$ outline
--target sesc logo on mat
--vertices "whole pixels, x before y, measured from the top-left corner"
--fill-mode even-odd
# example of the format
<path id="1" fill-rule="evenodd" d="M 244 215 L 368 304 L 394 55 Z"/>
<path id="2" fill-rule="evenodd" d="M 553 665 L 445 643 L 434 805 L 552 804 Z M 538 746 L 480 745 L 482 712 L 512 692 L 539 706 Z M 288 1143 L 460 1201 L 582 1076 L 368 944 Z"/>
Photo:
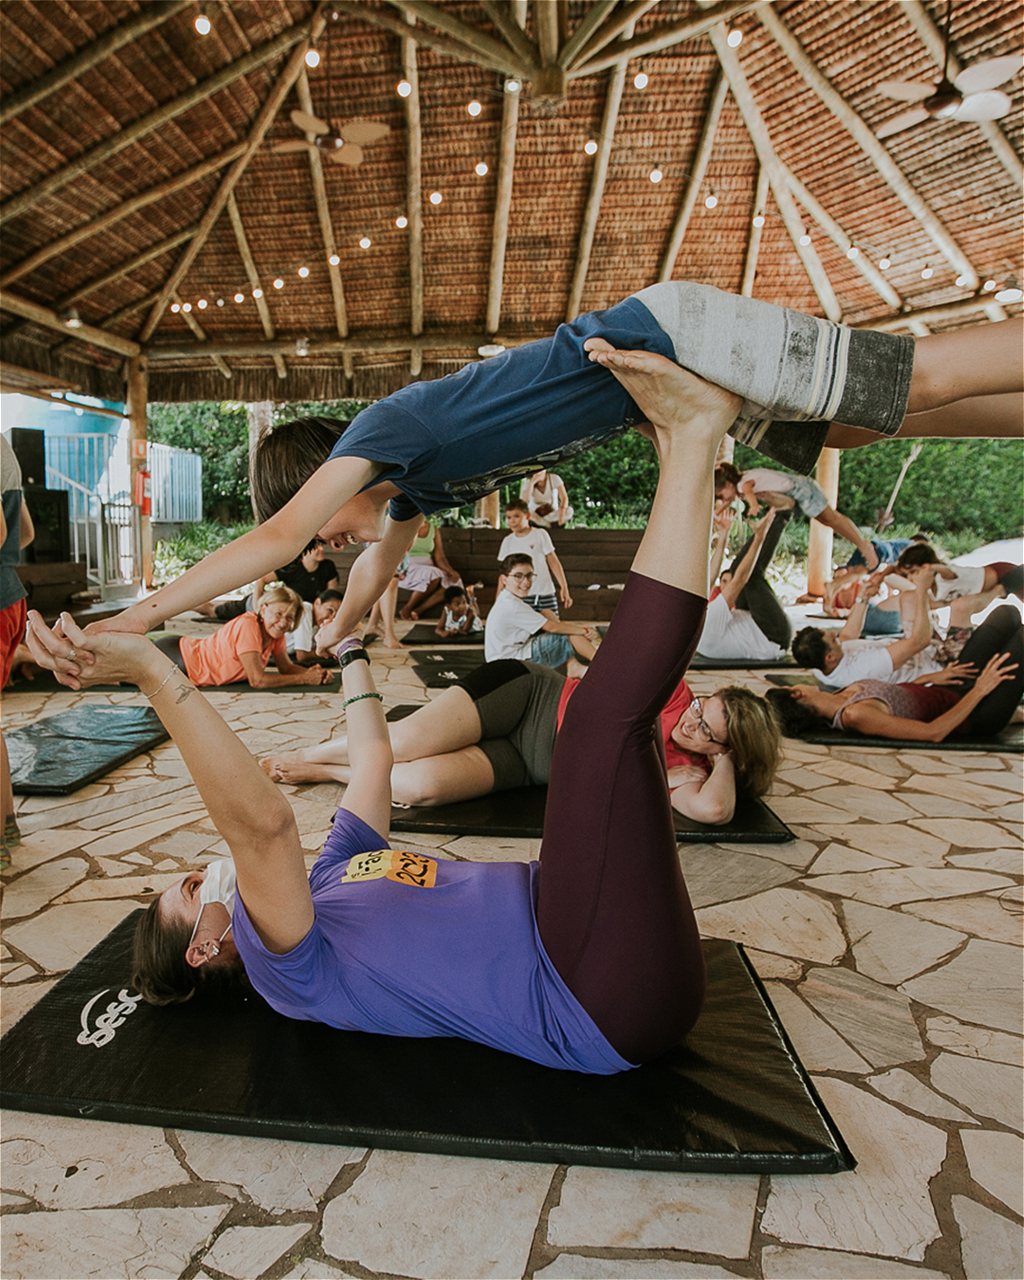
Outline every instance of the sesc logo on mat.
<path id="1" fill-rule="evenodd" d="M 121 1026 L 142 1000 L 141 995 L 131 995 L 124 987 L 119 991 L 117 999 L 108 1003 L 105 1010 L 96 1017 L 94 1029 L 90 1029 L 89 1018 L 94 1005 L 112 989 L 108 988 L 96 994 L 82 1009 L 80 1017 L 82 1030 L 77 1037 L 77 1043 L 82 1046 L 91 1045 L 99 1049 L 110 1043 L 115 1037 L 117 1028 Z"/>

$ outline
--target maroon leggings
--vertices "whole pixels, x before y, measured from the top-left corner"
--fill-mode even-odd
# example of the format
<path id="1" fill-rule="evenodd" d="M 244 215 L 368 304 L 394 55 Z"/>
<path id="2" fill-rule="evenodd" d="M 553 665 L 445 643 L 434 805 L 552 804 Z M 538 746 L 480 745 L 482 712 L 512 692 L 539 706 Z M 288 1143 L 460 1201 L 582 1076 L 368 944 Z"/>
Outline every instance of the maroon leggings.
<path id="1" fill-rule="evenodd" d="M 631 572 L 607 637 L 570 703 L 556 741 L 551 770 L 540 859 L 538 919 L 542 941 L 559 974 L 614 1048 L 631 1063 L 652 1059 L 675 1045 L 695 1022 L 703 1003 L 705 975 L 696 922 L 681 870 L 658 731 L 658 716 L 686 669 L 700 633 L 706 605 L 704 598 Z"/>

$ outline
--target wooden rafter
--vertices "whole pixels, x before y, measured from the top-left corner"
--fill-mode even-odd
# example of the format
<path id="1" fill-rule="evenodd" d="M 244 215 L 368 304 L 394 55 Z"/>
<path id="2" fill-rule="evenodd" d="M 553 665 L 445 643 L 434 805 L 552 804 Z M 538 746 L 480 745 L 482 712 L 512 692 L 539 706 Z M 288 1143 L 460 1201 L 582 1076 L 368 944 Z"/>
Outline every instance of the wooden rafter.
<path id="1" fill-rule="evenodd" d="M 411 87 L 411 93 L 404 99 L 407 130 L 407 210 L 409 241 L 410 327 L 414 335 L 422 334 L 424 319 L 422 173 L 422 138 L 417 53 L 415 40 L 410 32 L 402 41 L 401 52 L 404 76 Z M 410 357 L 410 374 L 417 378 L 422 370 L 422 350 L 413 350 Z M 410 26 L 416 21 L 410 16 L 407 20 Z"/>
<path id="2" fill-rule="evenodd" d="M 735 52 L 727 43 L 725 26 L 720 24 L 710 31 L 709 35 L 758 156 L 758 160 L 767 174 L 774 198 L 785 226 L 827 318 L 836 321 L 842 320 L 842 311 L 828 275 L 813 245 L 801 245 L 800 240 L 804 232 L 802 220 L 786 181 L 785 173 L 772 144 L 763 118 Z"/>
<path id="3" fill-rule="evenodd" d="M 919 0 L 903 0 L 898 10 L 911 24 L 940 68 L 945 64 L 945 42 L 942 34 Z M 997 121 L 974 122 L 985 138 L 993 153 L 1014 182 L 1015 189 L 1018 193 L 1024 183 L 1024 168 L 1019 157 Z M 948 76 L 953 81 L 964 67 L 950 49 L 948 57 Z"/>
<path id="4" fill-rule="evenodd" d="M 527 335 L 494 335 L 478 330 L 472 331 L 461 330 L 436 332 L 420 335 L 373 332 L 351 334 L 344 340 L 330 333 L 310 336 L 311 354 L 315 356 L 326 354 L 335 355 L 348 351 L 354 354 L 390 354 L 405 355 L 411 349 L 441 354 L 462 353 L 475 350 L 481 343 L 496 340 L 509 347 L 522 345 L 546 334 L 540 332 Z M 203 346 L 173 340 L 149 345 L 144 352 L 152 364 L 185 359 L 206 358 L 214 354 L 229 358 L 286 355 L 292 352 L 293 344 L 289 338 L 260 339 L 212 340 Z"/>
<path id="5" fill-rule="evenodd" d="M 627 30 L 631 33 L 636 21 L 656 5 L 660 0 L 627 0 L 610 16 L 604 24 L 597 27 L 574 55 L 569 66 L 575 69 L 592 57 Z"/>
<path id="6" fill-rule="evenodd" d="M 254 260 L 237 203 L 232 192 L 227 195 L 226 205 L 229 218 L 257 308 L 258 314 L 266 337 L 272 340 L 275 336 L 275 330 L 270 313 L 266 295 Z M 284 379 L 287 375 L 287 371 L 283 358 L 280 354 L 275 354 L 274 361 L 278 377 Z"/>
<path id="7" fill-rule="evenodd" d="M 686 183 L 663 256 L 659 273 L 659 281 L 668 281 L 672 279 L 675 266 L 688 226 L 689 221 L 699 196 L 713 148 L 718 125 L 729 90 L 728 82 L 724 73 L 720 70 L 711 94 L 711 98 L 704 115 L 701 133 L 696 150 L 690 164 Z"/>
<path id="8" fill-rule="evenodd" d="M 577 78 L 608 69 L 625 59 L 647 56 L 705 34 L 718 23 L 727 21 L 767 2 L 767 0 L 728 0 L 727 4 L 717 4 L 702 15 L 664 26 L 609 46 L 603 52 L 576 66 L 569 72 L 570 78 Z"/>
<path id="9" fill-rule="evenodd" d="M 69 161 L 67 165 L 13 196 L 0 207 L 0 218 L 7 219 L 16 217 L 137 141 L 282 53 L 307 37 L 308 21 L 292 27 L 228 65 L 168 103 L 161 105 Z"/>
<path id="10" fill-rule="evenodd" d="M 208 336 L 198 321 L 192 313 L 183 310 L 181 313 L 187 326 L 203 345 L 208 342 Z M 231 380 L 233 376 L 232 372 L 223 357 L 215 355 L 210 358 L 213 364 L 226 380 Z M 180 299 L 176 293 L 174 299 L 180 303 Z"/>
<path id="11" fill-rule="evenodd" d="M 109 210 L 91 221 L 76 228 L 41 248 L 14 265 L 0 277 L 0 287 L 4 287 L 34 270 L 53 258 L 67 252 L 85 240 L 101 234 L 119 221 L 158 200 L 197 182 L 222 168 L 240 155 L 244 147 L 244 143 L 238 143 L 217 155 L 172 178 L 166 180 Z"/>
<path id="12" fill-rule="evenodd" d="M 204 244 L 253 155 L 262 143 L 266 133 L 303 67 L 305 54 L 311 42 L 318 39 L 326 22 L 326 5 L 321 5 L 316 12 L 297 48 L 293 50 L 284 68 L 259 112 L 246 140 L 245 151 L 231 166 L 201 220 L 195 237 L 165 282 L 162 292 L 143 328 L 141 339 L 144 343 L 150 338 L 161 318 L 170 295 L 176 290 Z"/>
<path id="13" fill-rule="evenodd" d="M 764 224 L 755 222 L 754 218 L 758 216 L 764 218 L 770 186 L 768 173 L 764 166 L 759 164 L 752 216 L 745 253 L 743 273 L 739 292 L 744 296 L 752 297 Z"/>
<path id="14" fill-rule="evenodd" d="M 327 195 L 321 152 L 312 146 L 308 152 L 310 175 L 321 238 L 327 263 L 337 330 L 339 337 L 347 336 L 349 328 L 343 280 L 339 263 L 335 264 L 330 259 L 337 257 L 336 244 Z M 304 67 L 296 82 L 297 96 L 301 109 L 310 115 L 315 115 L 307 75 Z M 351 357 L 345 357 L 345 373 L 348 378 L 352 376 Z M 313 135 L 306 134 L 307 141 L 314 141 Z"/>
<path id="15" fill-rule="evenodd" d="M 65 336 L 73 336 L 76 341 L 93 345 L 123 356 L 136 356 L 142 349 L 138 343 L 120 337 L 95 326 L 84 324 L 70 334 L 66 324 L 54 310 L 4 291 L 1 308 L 19 317 L 60 333 Z"/>
<path id="16" fill-rule="evenodd" d="M 504 93 L 500 142 L 487 296 L 485 325 L 488 335 L 496 334 L 500 324 L 505 262 L 515 167 L 520 95 Z M 512 15 L 517 24 L 524 26 L 526 19 L 526 0 L 513 0 Z"/>
<path id="17" fill-rule="evenodd" d="M 758 18 L 778 44 L 799 74 L 846 129 L 873 163 L 887 184 L 915 217 L 936 248 L 958 273 L 966 277 L 970 287 L 977 287 L 978 277 L 970 261 L 947 229 L 892 159 L 887 150 L 858 115 L 814 64 L 796 38 L 771 6 L 760 6 L 757 11 Z"/>
<path id="18" fill-rule="evenodd" d="M 417 43 L 458 60 L 471 62 L 504 75 L 526 75 L 526 69 L 520 66 L 518 58 L 510 49 L 496 41 L 494 43 L 500 51 L 500 56 L 496 58 L 482 54 L 475 48 L 451 37 L 423 26 L 418 26 L 416 32 Z M 407 33 L 407 25 L 401 16 L 386 10 L 372 7 L 361 0 L 335 0 L 331 8 L 358 20 L 384 29 L 404 38 Z"/>
<path id="19" fill-rule="evenodd" d="M 978 294 L 945 304 L 939 304 L 911 311 L 899 316 L 863 322 L 853 327 L 877 329 L 883 331 L 891 331 L 910 326 L 911 321 L 928 325 L 942 321 L 958 318 L 981 311 L 987 314 L 993 300 L 989 294 Z M 1004 319 L 1005 314 L 1000 307 L 1001 314 L 993 318 Z"/>
<path id="20" fill-rule="evenodd" d="M 496 40 L 485 32 L 463 21 L 447 10 L 424 0 L 389 0 L 393 7 L 425 24 L 451 36 L 464 46 L 490 61 L 498 70 L 507 65 L 512 73 L 524 74 L 529 71 L 531 63 L 522 64 L 514 52 L 509 63 L 509 48 L 501 41 Z"/>
<path id="21" fill-rule="evenodd" d="M 90 44 L 55 66 L 51 70 L 27 83 L 9 95 L 0 106 L 0 124 L 4 124 L 31 106 L 57 91 L 115 53 L 123 46 L 138 39 L 180 12 L 191 0 L 151 0 L 137 14 L 106 32 Z"/>
<path id="22" fill-rule="evenodd" d="M 510 10 L 504 0 L 480 0 L 481 7 L 491 20 L 493 24 L 520 59 L 525 66 L 533 66 L 538 64 L 540 59 L 538 50 L 511 16 Z M 608 0 L 599 0 L 600 3 L 608 3 Z"/>
<path id="23" fill-rule="evenodd" d="M 161 291 L 157 290 L 137 299 L 105 317 L 101 327 L 109 332 L 119 323 L 138 311 L 151 307 L 160 295 Z M 50 357 L 54 358 L 62 355 L 74 345 L 74 339 L 67 339 L 50 349 Z"/>
<path id="24" fill-rule="evenodd" d="M 558 57 L 558 64 L 566 69 L 573 65 L 574 60 L 604 21 L 606 17 L 615 7 L 617 0 L 593 0 L 585 15 L 561 48 Z"/>
<path id="25" fill-rule="evenodd" d="M 559 49 L 558 8 L 548 0 L 533 0 L 534 27 L 537 34 L 540 57 L 541 66 L 550 66 L 557 61 Z"/>

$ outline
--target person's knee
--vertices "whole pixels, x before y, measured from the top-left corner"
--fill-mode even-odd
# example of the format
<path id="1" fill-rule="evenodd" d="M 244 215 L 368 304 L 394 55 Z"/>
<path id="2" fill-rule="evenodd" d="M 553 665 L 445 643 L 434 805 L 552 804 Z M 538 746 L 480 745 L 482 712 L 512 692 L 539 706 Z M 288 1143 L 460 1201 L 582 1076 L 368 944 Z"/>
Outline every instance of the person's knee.
<path id="1" fill-rule="evenodd" d="M 428 759 L 394 764 L 392 771 L 392 792 L 394 801 L 399 804 L 413 806 L 426 806 L 437 805 L 445 800 L 442 789 L 440 776 L 429 757 Z"/>

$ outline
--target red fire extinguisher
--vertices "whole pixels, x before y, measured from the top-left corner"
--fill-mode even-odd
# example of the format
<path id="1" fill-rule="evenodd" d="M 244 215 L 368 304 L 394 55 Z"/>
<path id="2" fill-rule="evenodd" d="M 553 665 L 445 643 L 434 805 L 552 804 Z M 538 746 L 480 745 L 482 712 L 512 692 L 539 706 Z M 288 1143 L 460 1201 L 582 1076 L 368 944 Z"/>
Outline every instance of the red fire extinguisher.
<path id="1" fill-rule="evenodd" d="M 144 469 L 139 469 L 135 475 L 133 502 L 139 507 L 141 515 L 147 517 L 152 516 L 152 496 L 151 473 Z"/>

